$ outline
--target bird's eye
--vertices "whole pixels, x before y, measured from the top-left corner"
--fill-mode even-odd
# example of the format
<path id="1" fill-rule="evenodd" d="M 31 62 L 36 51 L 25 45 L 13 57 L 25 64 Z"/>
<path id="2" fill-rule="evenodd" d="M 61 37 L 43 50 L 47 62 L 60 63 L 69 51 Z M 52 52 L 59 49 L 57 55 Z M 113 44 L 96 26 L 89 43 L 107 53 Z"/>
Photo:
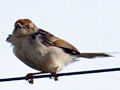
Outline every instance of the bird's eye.
<path id="1" fill-rule="evenodd" d="M 30 26 L 29 25 L 25 26 L 28 28 L 26 29 L 30 29 Z"/>
<path id="2" fill-rule="evenodd" d="M 15 29 L 17 29 L 17 25 L 15 25 Z"/>

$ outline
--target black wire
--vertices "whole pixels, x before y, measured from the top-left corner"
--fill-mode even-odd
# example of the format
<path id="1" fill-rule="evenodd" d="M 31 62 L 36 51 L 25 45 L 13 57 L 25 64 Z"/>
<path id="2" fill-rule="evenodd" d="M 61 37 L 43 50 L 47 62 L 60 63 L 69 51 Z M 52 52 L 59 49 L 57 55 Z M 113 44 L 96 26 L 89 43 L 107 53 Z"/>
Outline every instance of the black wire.
<path id="1" fill-rule="evenodd" d="M 77 75 L 81 74 L 79 75 L 85 74 L 89 74 L 98 73 L 107 72 L 120 71 L 120 68 L 111 68 L 107 69 L 101 69 L 97 70 L 83 71 L 75 72 L 61 73 L 57 74 L 57 76 L 66 76 Z M 17 77 L 13 78 L 10 78 L 0 79 L 0 82 L 10 81 L 21 80 L 25 80 L 25 77 Z M 34 79 L 41 78 L 46 78 L 51 76 L 51 74 L 49 75 L 43 75 L 33 76 Z"/>

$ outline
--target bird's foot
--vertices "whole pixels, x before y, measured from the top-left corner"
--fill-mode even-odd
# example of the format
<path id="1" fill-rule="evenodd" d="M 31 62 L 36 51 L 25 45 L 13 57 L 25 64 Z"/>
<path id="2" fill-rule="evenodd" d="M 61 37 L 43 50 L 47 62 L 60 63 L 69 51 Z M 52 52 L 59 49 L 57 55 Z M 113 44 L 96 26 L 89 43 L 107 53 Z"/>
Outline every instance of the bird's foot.
<path id="1" fill-rule="evenodd" d="M 28 80 L 29 83 L 32 84 L 34 83 L 33 76 L 33 75 L 40 74 L 43 72 L 39 72 L 37 73 L 30 73 L 25 76 L 25 80 Z"/>
<path id="2" fill-rule="evenodd" d="M 25 80 L 28 80 L 29 83 L 32 84 L 34 83 L 33 76 L 33 75 L 34 74 L 30 73 L 25 76 Z"/>
<path id="3" fill-rule="evenodd" d="M 56 73 L 57 72 L 52 72 L 50 78 L 51 80 L 52 78 L 56 81 L 58 81 L 58 77 Z"/>

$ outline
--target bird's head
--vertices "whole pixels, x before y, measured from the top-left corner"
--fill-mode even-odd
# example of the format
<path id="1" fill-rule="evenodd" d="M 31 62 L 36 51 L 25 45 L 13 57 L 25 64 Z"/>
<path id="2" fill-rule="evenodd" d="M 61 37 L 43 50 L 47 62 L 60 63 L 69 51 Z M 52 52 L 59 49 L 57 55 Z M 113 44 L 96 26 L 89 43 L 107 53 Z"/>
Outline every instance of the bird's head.
<path id="1" fill-rule="evenodd" d="M 31 20 L 27 19 L 20 19 L 16 21 L 14 27 L 15 25 L 13 33 L 15 36 L 23 36 L 32 34 L 36 32 L 37 32 L 38 28 L 37 27 Z"/>

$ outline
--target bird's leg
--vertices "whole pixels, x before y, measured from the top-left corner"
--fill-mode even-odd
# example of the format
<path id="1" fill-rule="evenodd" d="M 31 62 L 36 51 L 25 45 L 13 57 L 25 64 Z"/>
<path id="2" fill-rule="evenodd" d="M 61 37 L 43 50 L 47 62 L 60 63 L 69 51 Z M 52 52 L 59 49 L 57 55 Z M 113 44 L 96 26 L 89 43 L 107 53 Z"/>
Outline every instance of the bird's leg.
<path id="1" fill-rule="evenodd" d="M 51 74 L 50 79 L 52 79 L 53 78 L 56 82 L 58 80 L 57 71 L 58 71 L 60 67 L 55 67 L 53 72 Z"/>
<path id="2" fill-rule="evenodd" d="M 57 81 L 58 81 L 58 77 L 55 71 L 51 73 L 50 79 L 52 79 L 52 76 L 54 80 Z"/>
<path id="3" fill-rule="evenodd" d="M 29 80 L 27 81 L 31 84 L 35 83 L 32 81 L 34 81 L 33 79 L 33 75 L 40 74 L 43 72 L 39 72 L 37 73 L 30 73 L 25 76 L 25 80 Z"/>

